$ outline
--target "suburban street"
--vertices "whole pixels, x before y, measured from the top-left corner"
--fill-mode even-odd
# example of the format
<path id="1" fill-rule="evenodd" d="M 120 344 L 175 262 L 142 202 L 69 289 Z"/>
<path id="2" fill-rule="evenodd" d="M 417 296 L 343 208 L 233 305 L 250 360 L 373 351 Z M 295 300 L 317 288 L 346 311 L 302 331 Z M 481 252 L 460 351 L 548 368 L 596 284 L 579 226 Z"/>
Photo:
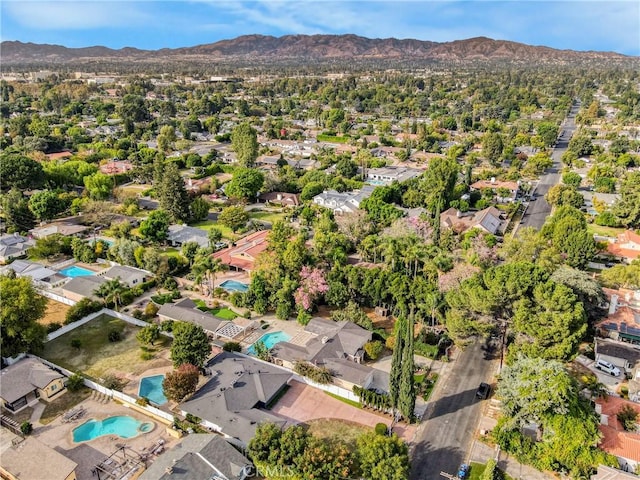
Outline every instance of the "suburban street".
<path id="1" fill-rule="evenodd" d="M 494 361 L 484 359 L 483 342 L 478 341 L 460 353 L 440 386 L 434 391 L 433 405 L 426 414 L 427 418 L 418 429 L 412 459 L 412 480 L 441 480 L 440 471 L 456 474 L 459 465 L 465 461 L 479 421 L 484 400 L 477 400 L 475 394 L 480 382 L 490 382 Z"/>
<path id="2" fill-rule="evenodd" d="M 536 197 L 535 201 L 530 202 L 526 209 L 521 223 L 518 228 L 529 226 L 540 229 L 551 212 L 552 208 L 544 197 L 550 188 L 560 182 L 562 165 L 561 158 L 568 147 L 569 142 L 576 128 L 575 119 L 580 107 L 579 102 L 572 106 L 568 115 L 560 129 L 561 135 L 559 136 L 558 141 L 552 152 L 553 165 L 546 173 L 542 175 L 532 195 Z"/>

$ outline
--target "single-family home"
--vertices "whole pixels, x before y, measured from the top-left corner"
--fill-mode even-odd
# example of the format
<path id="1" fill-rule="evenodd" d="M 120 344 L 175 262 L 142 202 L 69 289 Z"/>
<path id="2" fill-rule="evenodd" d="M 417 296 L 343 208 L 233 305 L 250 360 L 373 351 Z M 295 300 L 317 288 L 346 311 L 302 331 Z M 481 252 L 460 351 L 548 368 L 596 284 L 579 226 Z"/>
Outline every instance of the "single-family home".
<path id="1" fill-rule="evenodd" d="M 26 256 L 29 249 L 33 246 L 35 242 L 16 233 L 12 234 L 5 234 L 0 236 L 0 263 L 6 263 L 12 260 Z"/>
<path id="2" fill-rule="evenodd" d="M 63 285 L 61 288 L 62 295 L 72 301 L 78 302 L 85 298 L 88 298 L 95 301 L 102 300 L 94 292 L 103 284 L 107 282 L 107 279 L 101 276 L 95 275 L 87 275 L 73 278 Z"/>
<path id="3" fill-rule="evenodd" d="M 188 242 L 195 242 L 202 248 L 206 248 L 209 246 L 209 242 L 207 232 L 201 229 L 184 225 L 179 225 L 175 224 L 169 226 L 168 231 L 167 240 L 172 246 L 179 247 Z"/>
<path id="4" fill-rule="evenodd" d="M 502 219 L 500 210 L 494 207 L 489 207 L 483 210 L 475 212 L 468 212 L 464 213 L 452 207 L 441 213 L 440 219 L 442 228 L 448 228 L 453 230 L 457 233 L 461 233 L 471 228 L 478 228 L 488 233 L 493 234 L 499 233 L 505 224 Z"/>
<path id="5" fill-rule="evenodd" d="M 287 342 L 279 342 L 270 350 L 276 364 L 290 369 L 294 368 L 296 362 L 301 361 L 328 368 L 334 377 L 334 384 L 351 391 L 354 385 L 366 388 L 375 388 L 382 391 L 388 389 L 388 376 L 382 372 L 362 364 L 365 355 L 364 345 L 372 339 L 372 333 L 352 322 L 345 321 L 337 322 L 330 320 L 316 317 L 311 319 L 305 328 L 307 336 L 306 342 L 302 343 L 300 339 L 295 343 Z"/>
<path id="6" fill-rule="evenodd" d="M 267 203 L 279 205 L 287 207 L 296 207 L 300 205 L 300 197 L 298 194 L 283 192 L 271 192 L 267 193 L 261 193 L 258 197 L 258 203 Z"/>
<path id="7" fill-rule="evenodd" d="M 375 187 L 371 185 L 365 185 L 362 189 L 349 192 L 338 192 L 335 190 L 327 190 L 313 198 L 313 202 L 318 205 L 331 209 L 334 213 L 341 214 L 352 213 L 359 209 L 360 205 L 364 199 L 369 198 Z"/>
<path id="8" fill-rule="evenodd" d="M 366 181 L 373 185 L 388 185 L 394 182 L 403 182 L 418 177 L 424 172 L 419 169 L 401 166 L 387 166 L 389 167 L 371 168 L 366 169 Z"/>
<path id="9" fill-rule="evenodd" d="M 35 285 L 39 287 L 50 288 L 54 288 L 63 284 L 68 278 L 56 271 L 42 265 L 38 263 L 27 260 L 15 260 L 10 264 L 0 268 L 0 273 L 4 273 L 10 270 L 14 272 L 19 277 L 30 277 Z"/>
<path id="10" fill-rule="evenodd" d="M 31 357 L 22 359 L 0 371 L 0 400 L 2 407 L 14 413 L 18 412 L 30 405 L 36 403 L 41 399 L 48 402 L 66 391 L 63 375 Z"/>
<path id="11" fill-rule="evenodd" d="M 640 359 L 640 350 L 625 342 L 609 339 L 595 338 L 595 359 L 598 360 L 602 359 L 618 367 L 621 372 L 627 372 L 632 373 L 636 368 Z"/>
<path id="12" fill-rule="evenodd" d="M 105 271 L 97 274 L 108 280 L 118 279 L 123 283 L 129 287 L 133 287 L 142 283 L 152 276 L 151 272 L 138 268 L 125 265 L 115 265 Z"/>
<path id="13" fill-rule="evenodd" d="M 213 434 L 190 434 L 182 440 L 164 455 L 159 457 L 144 471 L 138 480 L 171 480 L 194 479 L 242 480 L 253 476 L 254 471 L 253 464 L 234 447 L 221 436 Z"/>
<path id="14" fill-rule="evenodd" d="M 622 259 L 627 262 L 630 262 L 640 257 L 640 236 L 631 230 L 627 230 L 617 236 L 616 240 L 607 244 L 607 252 L 610 254 Z"/>
<path id="15" fill-rule="evenodd" d="M 250 272 L 254 269 L 255 262 L 259 254 L 266 250 L 268 246 L 267 237 L 270 231 L 264 230 L 247 235 L 233 244 L 213 254 L 214 258 L 218 259 L 232 270 Z"/>
<path id="16" fill-rule="evenodd" d="M 620 194 L 616 193 L 601 193 L 583 189 L 580 189 L 579 192 L 583 197 L 584 201 L 584 206 L 587 212 L 592 215 L 596 215 L 598 212 L 595 207 L 595 203 L 599 203 L 607 207 L 612 207 L 620 198 Z"/>
<path id="17" fill-rule="evenodd" d="M 640 344 L 640 294 L 636 295 L 636 292 L 619 290 L 603 289 L 609 301 L 608 315 L 595 324 L 596 331 L 600 336 L 635 344 Z"/>
<path id="18" fill-rule="evenodd" d="M 633 431 L 625 431 L 623 427 L 617 418 L 617 414 L 622 408 L 631 407 L 640 415 L 640 405 L 634 402 L 613 396 L 595 399 L 596 407 L 596 411 L 600 416 L 600 421 L 599 430 L 603 436 L 598 447 L 610 454 L 615 456 L 618 460 L 620 467 L 624 470 L 633 472 L 640 464 L 640 433 Z"/>
<path id="19" fill-rule="evenodd" d="M 107 175 L 111 175 L 122 174 L 133 170 L 134 166 L 131 162 L 114 160 L 104 164 L 99 167 L 100 172 Z"/>
<path id="20" fill-rule="evenodd" d="M 166 303 L 162 305 L 158 311 L 159 318 L 162 320 L 172 320 L 193 323 L 200 326 L 209 333 L 214 334 L 223 322 L 223 320 L 216 317 L 210 313 L 199 310 L 193 300 L 189 298 L 185 298 L 176 303 Z"/>
<path id="21" fill-rule="evenodd" d="M 45 238 L 51 235 L 58 234 L 65 236 L 73 236 L 80 237 L 88 231 L 90 227 L 71 222 L 55 222 L 35 228 L 29 231 L 34 238 L 39 239 Z"/>
<path id="22" fill-rule="evenodd" d="M 289 383 L 293 377 L 292 373 L 282 368 L 245 355 L 232 352 L 222 352 L 209 361 L 206 366 L 207 371 L 211 373 L 211 378 L 188 400 L 180 405 L 181 415 L 191 414 L 201 419 L 203 426 L 223 435 L 236 445 L 246 446 L 254 435 L 258 425 L 263 422 L 272 422 L 282 426 L 286 425 L 286 420 L 272 414 L 265 409 Z"/>
<path id="23" fill-rule="evenodd" d="M 21 439 L 4 428 L 0 432 L 0 478 L 10 480 L 41 480 L 45 478 L 49 480 L 76 480 L 76 473 L 77 463 L 32 436 Z"/>
<path id="24" fill-rule="evenodd" d="M 502 203 L 515 201 L 519 188 L 519 182 L 507 181 L 500 181 L 493 178 L 489 180 L 479 180 L 470 185 L 471 190 L 481 191 L 490 190 L 497 201 Z"/>

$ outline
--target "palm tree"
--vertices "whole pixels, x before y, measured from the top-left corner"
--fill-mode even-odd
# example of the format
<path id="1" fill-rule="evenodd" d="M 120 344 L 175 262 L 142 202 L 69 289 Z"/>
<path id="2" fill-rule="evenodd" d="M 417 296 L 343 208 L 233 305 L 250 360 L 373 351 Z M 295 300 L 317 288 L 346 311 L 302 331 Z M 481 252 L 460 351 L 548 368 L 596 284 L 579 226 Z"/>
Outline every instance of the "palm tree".
<path id="1" fill-rule="evenodd" d="M 214 286 L 216 274 L 220 272 L 225 271 L 228 267 L 219 260 L 210 255 L 205 255 L 196 257 L 192 269 L 196 279 L 196 282 L 201 283 L 203 279 L 207 281 L 209 295 L 213 297 Z"/>
<path id="2" fill-rule="evenodd" d="M 101 285 L 95 290 L 95 294 L 100 297 L 104 299 L 106 304 L 113 303 L 117 312 L 120 304 L 121 303 L 122 295 L 127 289 L 126 285 L 121 282 L 119 276 L 114 279 L 109 280 Z"/>

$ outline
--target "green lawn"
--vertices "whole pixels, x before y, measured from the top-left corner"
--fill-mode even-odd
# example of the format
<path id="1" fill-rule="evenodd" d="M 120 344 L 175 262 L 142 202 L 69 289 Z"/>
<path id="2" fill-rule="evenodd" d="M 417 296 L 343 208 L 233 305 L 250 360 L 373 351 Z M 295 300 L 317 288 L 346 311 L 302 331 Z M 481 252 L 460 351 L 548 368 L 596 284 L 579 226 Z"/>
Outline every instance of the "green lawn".
<path id="1" fill-rule="evenodd" d="M 168 247 L 162 250 L 162 254 L 167 255 L 165 256 L 171 257 L 182 258 L 182 255 L 179 249 Z"/>
<path id="2" fill-rule="evenodd" d="M 601 236 L 615 237 L 619 234 L 625 231 L 623 228 L 617 228 L 595 225 L 597 224 L 588 224 L 587 229 L 589 233 Z"/>
<path id="3" fill-rule="evenodd" d="M 56 418 L 63 413 L 74 407 L 91 396 L 92 390 L 86 387 L 82 387 L 81 389 L 75 392 L 68 391 L 49 403 L 45 403 L 45 408 L 39 420 L 41 424 L 45 425 L 52 422 Z"/>
<path id="4" fill-rule="evenodd" d="M 240 316 L 234 312 L 234 311 L 227 307 L 211 308 L 207 307 L 206 303 L 202 300 L 197 299 L 195 302 L 198 309 L 202 311 L 208 311 L 213 315 L 226 320 L 232 320 Z"/>
<path id="5" fill-rule="evenodd" d="M 207 231 L 214 227 L 218 229 L 222 232 L 223 237 L 234 241 L 237 237 L 230 228 L 222 225 L 214 221 L 210 220 L 204 220 L 206 221 L 197 222 L 191 225 L 191 226 L 202 229 Z"/>
<path id="6" fill-rule="evenodd" d="M 468 479 L 471 480 L 480 480 L 482 474 L 486 468 L 486 464 L 482 464 L 475 462 L 470 462 L 470 473 Z M 503 473 L 504 480 L 513 480 L 513 478 L 508 475 Z"/>
<path id="7" fill-rule="evenodd" d="M 350 400 L 338 395 L 328 392 L 324 392 L 328 395 L 349 405 L 358 408 L 362 408 L 361 404 L 359 402 Z"/>
<path id="8" fill-rule="evenodd" d="M 103 315 L 47 343 L 42 354 L 45 359 L 70 370 L 82 373 L 93 378 L 102 378 L 107 374 L 123 375 L 129 373 L 142 374 L 146 369 L 169 365 L 169 361 L 161 355 L 167 351 L 170 344 L 170 338 L 163 336 L 157 341 L 155 346 L 147 348 L 152 355 L 151 360 L 142 360 L 140 346 L 135 336 L 140 328 L 115 318 Z M 120 332 L 121 340 L 116 342 L 110 342 L 108 338 L 109 332 L 114 330 Z M 79 340 L 80 344 L 78 348 L 71 345 L 73 340 Z"/>
<path id="9" fill-rule="evenodd" d="M 250 218 L 256 220 L 268 222 L 272 224 L 277 221 L 285 218 L 285 214 L 281 212 L 251 211 L 249 214 Z"/>
<path id="10" fill-rule="evenodd" d="M 359 424 L 341 420 L 318 419 L 307 422 L 309 426 L 308 432 L 317 437 L 331 441 L 340 441 L 346 443 L 350 448 L 355 448 L 357 437 L 364 433 L 371 431 L 371 428 Z"/>

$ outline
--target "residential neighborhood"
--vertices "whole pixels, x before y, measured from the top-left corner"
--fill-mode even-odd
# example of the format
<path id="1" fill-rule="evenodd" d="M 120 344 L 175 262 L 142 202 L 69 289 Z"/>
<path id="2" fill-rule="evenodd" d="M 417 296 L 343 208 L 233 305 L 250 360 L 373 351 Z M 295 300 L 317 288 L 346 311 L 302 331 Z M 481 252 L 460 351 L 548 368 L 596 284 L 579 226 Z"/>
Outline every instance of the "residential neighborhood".
<path id="1" fill-rule="evenodd" d="M 389 64 L 331 62 L 281 65 L 201 64 L 154 60 L 154 52 L 133 67 L 121 59 L 127 50 L 102 63 L 78 63 L 78 71 L 22 63 L 1 71 L 0 151 L 0 476 L 9 479 L 324 479 L 627 479 L 640 475 L 640 86 L 637 69 L 618 58 L 605 62 L 568 60 L 534 69 L 521 63 L 419 64 L 396 58 Z"/>

